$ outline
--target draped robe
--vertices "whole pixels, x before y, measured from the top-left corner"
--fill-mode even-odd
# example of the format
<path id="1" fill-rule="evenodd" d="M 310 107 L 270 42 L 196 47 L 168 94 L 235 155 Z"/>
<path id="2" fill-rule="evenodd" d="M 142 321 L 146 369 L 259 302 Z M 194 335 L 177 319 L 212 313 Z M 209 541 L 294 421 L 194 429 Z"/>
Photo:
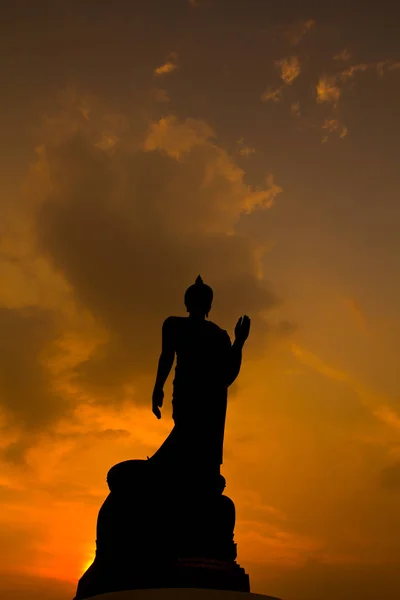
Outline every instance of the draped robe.
<path id="1" fill-rule="evenodd" d="M 231 343 L 228 333 L 212 322 L 206 320 L 198 321 L 182 317 L 169 317 L 165 323 L 165 331 L 170 340 L 176 356 L 176 365 L 173 386 L 173 418 L 175 426 L 166 440 L 151 460 L 177 464 L 188 465 L 218 472 L 223 460 L 223 447 L 229 375 Z"/>

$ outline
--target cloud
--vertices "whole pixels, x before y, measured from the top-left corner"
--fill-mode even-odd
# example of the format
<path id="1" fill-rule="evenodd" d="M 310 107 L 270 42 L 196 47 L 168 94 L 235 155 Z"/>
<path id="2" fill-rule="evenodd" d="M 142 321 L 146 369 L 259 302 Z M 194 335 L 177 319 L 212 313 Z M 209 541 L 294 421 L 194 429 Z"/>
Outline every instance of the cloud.
<path id="1" fill-rule="evenodd" d="M 300 363 L 306 365 L 315 371 L 334 381 L 337 381 L 345 384 L 356 393 L 361 402 L 371 413 L 376 419 L 396 432 L 400 432 L 400 416 L 395 409 L 390 406 L 390 401 L 385 397 L 369 389 L 352 376 L 345 372 L 335 368 L 326 363 L 316 355 L 296 344 L 292 344 L 292 353 Z"/>
<path id="2" fill-rule="evenodd" d="M 262 102 L 272 101 L 276 103 L 280 101 L 281 100 L 283 88 L 282 87 L 276 88 L 270 88 L 270 87 L 262 94 L 261 99 Z"/>
<path id="3" fill-rule="evenodd" d="M 328 102 L 336 105 L 339 101 L 341 93 L 340 87 L 338 85 L 336 77 L 324 75 L 320 78 L 316 87 L 317 101 L 318 103 Z"/>
<path id="4" fill-rule="evenodd" d="M 382 67 L 382 64 L 383 64 L 383 69 L 384 69 L 386 65 L 387 70 L 391 71 L 392 70 L 396 70 L 400 69 L 400 61 L 392 61 L 386 64 L 384 63 L 380 63 L 377 67 L 379 73 L 379 68 Z"/>
<path id="5" fill-rule="evenodd" d="M 287 40 L 291 45 L 295 46 L 299 44 L 307 34 L 313 30 L 316 26 L 316 21 L 313 19 L 307 19 L 296 23 L 290 27 L 286 30 L 284 35 Z"/>
<path id="6" fill-rule="evenodd" d="M 203 121 L 194 119 L 187 119 L 184 121 L 179 121 L 175 116 L 170 116 L 161 119 L 157 122 L 150 125 L 149 129 L 145 138 L 143 147 L 145 151 L 163 150 L 170 156 L 178 160 L 186 154 L 192 149 L 209 141 L 216 137 L 214 132 L 208 124 Z"/>
<path id="7" fill-rule="evenodd" d="M 170 99 L 168 93 L 165 89 L 160 88 L 156 88 L 154 91 L 154 96 L 157 102 L 164 103 L 166 103 L 170 101 Z"/>
<path id="8" fill-rule="evenodd" d="M 341 61 L 345 62 L 349 61 L 351 57 L 351 53 L 346 49 L 343 49 L 342 51 L 333 56 L 333 60 L 337 61 Z"/>
<path id="9" fill-rule="evenodd" d="M 392 60 L 386 60 L 384 61 L 377 61 L 369 63 L 359 63 L 353 64 L 333 75 L 324 74 L 319 80 L 316 87 L 317 99 L 318 103 L 326 102 L 331 103 L 337 106 L 341 96 L 343 85 L 354 78 L 356 74 L 370 71 L 374 71 L 383 77 L 385 71 L 400 68 L 400 62 Z"/>
<path id="10" fill-rule="evenodd" d="M 264 519 L 259 521 L 238 520 L 235 530 L 240 537 L 241 543 L 246 545 L 247 551 L 246 555 L 247 561 L 253 565 L 261 564 L 265 567 L 267 566 L 280 565 L 281 567 L 296 566 L 306 561 L 307 557 L 316 553 L 322 546 L 321 541 L 305 535 L 300 535 L 290 532 L 284 530 L 268 523 L 269 517 L 266 521 L 264 514 Z"/>
<path id="11" fill-rule="evenodd" d="M 161 75 L 165 75 L 170 73 L 177 69 L 177 65 L 171 61 L 167 61 L 167 62 L 160 66 L 155 69 L 155 74 L 159 76 Z"/>
<path id="12" fill-rule="evenodd" d="M 380 474 L 380 482 L 382 487 L 390 491 L 400 491 L 400 460 L 387 467 L 382 470 Z"/>
<path id="13" fill-rule="evenodd" d="M 296 78 L 300 75 L 300 62 L 297 56 L 291 56 L 293 57 L 286 58 L 276 61 L 276 65 L 280 70 L 280 76 L 283 81 L 286 85 L 291 85 Z"/>
<path id="14" fill-rule="evenodd" d="M 52 352 L 52 343 L 57 335 L 58 324 L 54 314 L 37 308 L 28 308 L 15 310 L 0 307 L 0 328 L 2 332 L 0 343 L 0 402 L 11 423 L 28 427 L 34 431 L 44 427 L 52 422 L 65 412 L 68 406 L 68 400 L 57 392 L 53 387 L 53 382 L 46 363 Z"/>
<path id="15" fill-rule="evenodd" d="M 252 316 L 254 329 L 248 347 L 248 358 L 261 355 L 268 340 L 285 333 L 267 322 L 269 311 L 281 303 L 269 283 L 262 279 L 262 261 L 265 250 L 262 243 L 237 229 L 242 216 L 271 209 L 282 189 L 267 172 L 264 185 L 254 188 L 247 183 L 245 171 L 236 164 L 235 158 L 217 143 L 216 135 L 205 121 L 168 116 L 150 121 L 137 119 L 138 110 L 132 117 L 106 112 L 98 99 L 68 91 L 56 112 L 45 119 L 38 137 L 36 151 L 21 192 L 10 199 L 6 197 L 0 207 L 0 323 L 2 334 L 0 345 L 0 459 L 11 468 L 32 469 L 33 449 L 43 443 L 43 436 L 50 436 L 45 463 L 59 445 L 67 447 L 75 442 L 60 435 L 58 424 L 66 419 L 73 422 L 77 407 L 99 404 L 104 411 L 111 405 L 127 412 L 132 405 L 148 406 L 155 377 L 161 339 L 161 324 L 168 314 L 184 314 L 183 293 L 199 273 L 215 288 L 215 303 L 210 317 L 232 333 L 238 317 L 246 312 Z M 118 435 L 111 431 L 125 428 L 121 421 L 113 426 L 106 422 L 98 426 L 103 435 Z M 163 430 L 154 443 L 139 447 L 139 453 L 149 455 L 168 432 Z M 252 153 L 244 143 L 239 145 L 240 157 Z M 93 441 L 93 435 L 86 429 L 79 434 Z"/>
<path id="16" fill-rule="evenodd" d="M 261 96 L 261 102 L 267 102 L 271 101 L 277 103 L 282 99 L 283 90 L 285 86 L 290 86 L 293 82 L 300 74 L 300 60 L 295 56 L 286 58 L 275 61 L 275 65 L 280 69 L 280 77 L 284 83 L 284 86 L 281 86 L 275 88 L 269 87 L 265 90 Z"/>
<path id="17" fill-rule="evenodd" d="M 291 104 L 291 109 L 290 107 L 291 112 L 294 116 L 299 117 L 301 116 L 300 102 L 298 101 L 296 101 Z"/>
<path id="18" fill-rule="evenodd" d="M 8 514 L 9 521 L 5 522 L 4 518 L 1 518 L 0 537 L 1 548 L 7 548 L 7 553 L 2 554 L 2 570 L 11 571 L 20 565 L 20 559 L 21 555 L 30 554 L 33 559 L 40 555 L 40 548 L 44 538 L 43 533 L 38 526 L 29 522 L 29 520 L 25 521 L 24 517 L 14 510 L 14 515 L 11 510 Z M 3 511 L 7 511 L 7 503 L 3 501 Z"/>
<path id="19" fill-rule="evenodd" d="M 199 273 L 215 288 L 215 318 L 231 331 L 239 315 L 247 312 L 254 318 L 255 332 L 248 351 L 260 349 L 269 330 L 264 314 L 279 301 L 268 285 L 259 278 L 260 253 L 256 242 L 235 232 L 236 225 L 242 214 L 270 208 L 282 190 L 269 175 L 263 187 L 253 188 L 246 183 L 244 171 L 236 165 L 232 157 L 215 142 L 215 134 L 205 122 L 193 119 L 180 120 L 171 116 L 155 121 L 139 136 L 132 139 L 129 127 L 114 127 L 107 121 L 106 137 L 113 140 L 113 144 L 98 144 L 104 137 L 104 118 L 96 120 L 94 115 L 89 121 L 72 119 L 69 135 L 64 118 L 60 125 L 63 132 L 60 136 L 56 118 L 52 122 L 53 130 L 37 159 L 35 171 L 46 193 L 36 202 L 35 233 L 39 251 L 54 271 L 65 280 L 75 306 L 76 332 L 93 321 L 92 342 L 64 375 L 64 389 L 76 399 L 117 403 L 126 401 L 128 397 L 139 403 L 147 403 L 158 357 L 162 321 L 166 316 L 182 311 L 183 292 Z M 64 338 L 64 348 L 74 343 L 72 339 Z"/>
<path id="20" fill-rule="evenodd" d="M 343 600 L 351 600 L 355 597 L 361 600 L 377 600 L 383 598 L 397 598 L 400 593 L 400 583 L 398 575 L 398 561 L 396 556 L 391 560 L 381 561 L 338 563 L 330 564 L 311 556 L 304 564 L 297 568 L 287 569 L 276 576 L 272 576 L 260 567 L 256 572 L 260 587 L 265 593 L 276 594 L 289 600 L 335 600 L 339 597 Z"/>
<path id="21" fill-rule="evenodd" d="M 172 53 L 167 61 L 163 64 L 155 68 L 154 73 L 155 76 L 163 76 L 168 74 L 174 71 L 178 68 L 177 62 L 177 55 L 174 53 Z"/>
<path id="22" fill-rule="evenodd" d="M 384 423 L 391 427 L 395 430 L 400 431 L 400 415 L 393 409 L 389 406 L 385 404 L 380 405 L 378 403 L 373 410 L 373 414 L 380 420 Z"/>
<path id="23" fill-rule="evenodd" d="M 383 76 L 387 70 L 388 71 L 396 70 L 400 68 L 400 61 L 388 60 L 379 61 L 368 63 L 360 63 L 352 65 L 345 69 L 339 73 L 338 78 L 343 83 L 353 78 L 356 73 L 360 73 L 368 71 L 375 71 L 378 75 Z"/>
<path id="24" fill-rule="evenodd" d="M 366 64 L 356 64 L 350 66 L 339 74 L 338 78 L 341 82 L 345 82 L 350 79 L 354 77 L 354 75 L 358 72 L 364 72 L 371 68 L 370 65 Z"/>
<path id="25" fill-rule="evenodd" d="M 328 118 L 324 120 L 322 125 L 322 129 L 330 133 L 337 133 L 340 139 L 342 139 L 346 137 L 348 133 L 348 128 L 337 119 L 332 118 Z M 323 137 L 322 141 L 325 142 L 329 139 L 327 135 Z"/>
<path id="26" fill-rule="evenodd" d="M 237 141 L 236 148 L 236 153 L 240 155 L 241 156 L 246 157 L 250 156 L 256 152 L 255 148 L 249 146 L 245 144 L 243 138 L 242 138 Z"/>
<path id="27" fill-rule="evenodd" d="M 364 309 L 363 308 L 358 300 L 354 298 L 345 298 L 344 301 L 345 305 L 349 311 L 354 320 L 354 321 L 362 332 L 367 333 L 369 329 L 368 327 L 367 320 Z"/>
<path id="28" fill-rule="evenodd" d="M 2 600 L 64 600 L 69 597 L 73 597 L 77 587 L 75 583 L 44 577 L 36 576 L 24 573 L 0 572 L 2 587 Z"/>
<path id="29" fill-rule="evenodd" d="M 300 110 L 300 103 L 292 91 L 288 111 L 297 118 L 304 128 L 322 132 L 322 143 L 326 143 L 332 135 L 344 139 L 349 133 L 348 125 L 342 122 L 339 111 L 340 105 L 344 91 L 351 86 L 358 75 L 369 72 L 383 76 L 392 71 L 400 69 L 400 61 L 389 59 L 381 61 L 363 62 L 345 65 L 340 63 L 349 63 L 351 56 L 349 50 L 345 49 L 333 56 L 334 65 L 331 73 L 328 69 L 315 80 L 309 83 L 315 88 L 315 100 L 318 105 L 324 105 L 324 110 L 326 114 L 322 117 L 316 117 L 308 110 L 309 117 L 304 117 Z M 273 62 L 279 71 L 280 78 L 284 84 L 269 87 L 261 94 L 261 102 L 281 103 L 285 92 L 301 74 L 302 66 L 298 56 L 293 55 Z M 291 38 L 295 46 L 305 34 L 313 28 L 316 23 L 312 20 L 308 20 L 297 26 L 297 30 L 290 29 Z M 308 108 L 302 101 L 303 112 Z M 315 106 L 312 111 L 315 113 Z"/>
<path id="30" fill-rule="evenodd" d="M 327 142 L 329 133 L 338 134 L 341 140 L 348 135 L 348 127 L 342 123 L 338 117 L 338 110 L 343 91 L 348 83 L 354 80 L 356 75 L 370 71 L 382 76 L 388 71 L 396 69 L 398 63 L 393 60 L 386 60 L 384 61 L 376 61 L 368 63 L 356 63 L 338 71 L 334 74 L 325 74 L 320 77 L 316 86 L 316 99 L 317 103 L 331 105 L 333 109 L 332 113 L 324 119 L 321 127 L 325 132 L 321 142 Z M 333 57 L 335 61 L 349 61 L 350 55 L 345 51 Z"/>

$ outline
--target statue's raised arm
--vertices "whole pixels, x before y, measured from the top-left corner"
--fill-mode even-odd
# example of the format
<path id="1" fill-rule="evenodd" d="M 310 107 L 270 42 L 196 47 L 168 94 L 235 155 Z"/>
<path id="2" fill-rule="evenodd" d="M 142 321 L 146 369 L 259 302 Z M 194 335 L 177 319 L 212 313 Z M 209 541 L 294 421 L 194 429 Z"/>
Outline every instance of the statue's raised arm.
<path id="1" fill-rule="evenodd" d="M 250 326 L 251 322 L 249 316 L 245 315 L 239 318 L 235 328 L 235 339 L 231 348 L 230 357 L 228 363 L 228 369 L 227 382 L 228 388 L 235 381 L 239 374 L 242 360 L 242 350 L 250 332 Z"/>

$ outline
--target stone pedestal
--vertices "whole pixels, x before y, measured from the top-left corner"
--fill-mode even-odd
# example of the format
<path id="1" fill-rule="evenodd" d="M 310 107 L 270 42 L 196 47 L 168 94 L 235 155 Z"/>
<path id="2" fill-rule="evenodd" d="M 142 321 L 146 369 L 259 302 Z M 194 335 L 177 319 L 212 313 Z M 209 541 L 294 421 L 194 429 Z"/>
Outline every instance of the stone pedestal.
<path id="1" fill-rule="evenodd" d="M 106 594 L 105 600 L 109 598 L 109 594 L 138 591 L 144 592 L 150 589 L 157 589 L 161 591 L 167 589 L 200 589 L 224 591 L 240 591 L 245 594 L 250 588 L 249 577 L 241 567 L 233 561 L 227 562 L 191 558 L 189 559 L 179 559 L 173 563 L 160 565 L 132 564 L 130 569 L 124 565 L 122 568 L 104 569 L 94 563 L 83 576 L 79 583 L 76 599 L 83 600 L 99 597 L 99 593 Z"/>
<path id="2" fill-rule="evenodd" d="M 223 494 L 225 479 L 218 473 L 211 477 L 203 475 L 198 471 L 169 471 L 158 467 L 149 461 L 127 461 L 112 468 L 108 475 L 110 493 L 99 512 L 97 527 L 96 557 L 93 563 L 80 579 L 75 600 L 85 600 L 101 594 L 128 590 L 196 588 L 250 592 L 249 576 L 236 562 L 237 550 L 234 542 L 235 506 L 231 499 Z"/>
<path id="3" fill-rule="evenodd" d="M 178 589 L 171 588 L 169 589 L 157 589 L 135 590 L 98 595 L 92 600 L 280 600 L 274 597 L 263 595 L 248 593 L 229 591 L 224 591 L 209 589 L 186 589 L 182 588 Z"/>

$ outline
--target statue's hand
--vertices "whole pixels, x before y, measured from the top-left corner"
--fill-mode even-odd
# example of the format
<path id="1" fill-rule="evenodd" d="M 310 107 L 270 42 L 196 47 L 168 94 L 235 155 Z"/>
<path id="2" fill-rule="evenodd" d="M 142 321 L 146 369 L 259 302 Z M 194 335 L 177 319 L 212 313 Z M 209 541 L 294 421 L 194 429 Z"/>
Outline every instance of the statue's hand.
<path id="1" fill-rule="evenodd" d="M 243 346 L 249 335 L 250 329 L 250 323 L 251 323 L 250 319 L 247 315 L 243 315 L 245 316 L 239 318 L 235 328 L 235 340 Z"/>
<path id="2" fill-rule="evenodd" d="M 152 399 L 152 411 L 157 418 L 157 419 L 161 419 L 161 413 L 160 409 L 163 405 L 164 393 L 163 389 L 158 388 L 154 388 Z"/>

